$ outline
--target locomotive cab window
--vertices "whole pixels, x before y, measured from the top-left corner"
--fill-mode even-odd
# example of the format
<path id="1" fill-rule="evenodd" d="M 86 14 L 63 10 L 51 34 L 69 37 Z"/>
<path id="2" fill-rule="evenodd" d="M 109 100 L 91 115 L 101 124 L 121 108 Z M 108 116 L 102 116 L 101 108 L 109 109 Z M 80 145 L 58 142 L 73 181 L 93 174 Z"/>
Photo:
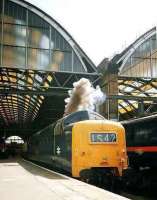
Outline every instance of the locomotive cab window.
<path id="1" fill-rule="evenodd" d="M 97 113 L 93 112 L 91 112 L 90 115 L 90 119 L 93 120 L 105 120 L 105 118 Z"/>
<path id="2" fill-rule="evenodd" d="M 115 143 L 117 141 L 117 137 L 116 133 L 91 133 L 90 138 L 92 143 Z"/>
<path id="3" fill-rule="evenodd" d="M 57 135 L 62 135 L 63 133 L 62 124 L 62 120 L 58 120 L 58 122 L 57 122 L 55 127 L 54 130 L 54 134 Z"/>

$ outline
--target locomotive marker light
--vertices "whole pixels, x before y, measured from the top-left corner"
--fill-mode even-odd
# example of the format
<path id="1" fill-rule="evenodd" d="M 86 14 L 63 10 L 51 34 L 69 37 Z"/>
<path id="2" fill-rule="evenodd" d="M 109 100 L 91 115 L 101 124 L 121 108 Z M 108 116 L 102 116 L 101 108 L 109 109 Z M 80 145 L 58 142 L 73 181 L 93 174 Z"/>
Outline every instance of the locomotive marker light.
<path id="1" fill-rule="evenodd" d="M 59 146 L 57 146 L 56 152 L 59 156 L 61 154 L 61 150 Z"/>

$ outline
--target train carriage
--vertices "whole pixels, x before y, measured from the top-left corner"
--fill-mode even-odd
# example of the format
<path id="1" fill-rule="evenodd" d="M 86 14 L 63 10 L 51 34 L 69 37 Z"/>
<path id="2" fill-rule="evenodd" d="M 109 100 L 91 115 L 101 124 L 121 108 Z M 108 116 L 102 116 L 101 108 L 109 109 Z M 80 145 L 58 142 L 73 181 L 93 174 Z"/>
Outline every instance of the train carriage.
<path id="1" fill-rule="evenodd" d="M 157 167 L 157 125 L 156 127 L 157 120 L 157 116 L 155 113 L 155 115 L 144 117 L 138 119 L 134 119 L 127 121 L 125 121 L 121 122 L 125 128 L 126 132 L 127 151 L 128 153 L 130 166 L 134 168 L 147 167 L 148 167 L 152 168 Z"/>
<path id="2" fill-rule="evenodd" d="M 156 191 L 157 183 L 157 175 L 156 171 L 157 163 L 157 125 L 156 127 L 157 121 L 157 114 L 153 114 L 155 115 L 143 117 L 138 119 L 133 119 L 121 122 L 122 124 L 125 128 L 126 133 L 127 151 L 129 162 L 129 167 L 123 177 L 125 185 L 127 182 L 127 187 L 135 190 L 144 191 L 142 190 Z"/>

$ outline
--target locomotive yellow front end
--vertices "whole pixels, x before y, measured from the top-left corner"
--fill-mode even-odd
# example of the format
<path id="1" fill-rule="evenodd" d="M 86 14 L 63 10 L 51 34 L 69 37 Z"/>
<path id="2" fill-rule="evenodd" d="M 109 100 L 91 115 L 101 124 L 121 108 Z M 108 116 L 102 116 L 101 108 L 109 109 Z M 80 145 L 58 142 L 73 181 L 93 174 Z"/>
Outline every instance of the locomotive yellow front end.
<path id="1" fill-rule="evenodd" d="M 75 177 L 79 177 L 83 174 L 88 174 L 89 171 L 100 171 L 107 174 L 110 173 L 114 176 L 122 176 L 122 171 L 127 168 L 127 157 L 126 150 L 125 131 L 123 127 L 120 123 L 106 120 L 87 120 L 89 121 L 84 121 L 74 124 L 72 131 L 72 175 Z"/>

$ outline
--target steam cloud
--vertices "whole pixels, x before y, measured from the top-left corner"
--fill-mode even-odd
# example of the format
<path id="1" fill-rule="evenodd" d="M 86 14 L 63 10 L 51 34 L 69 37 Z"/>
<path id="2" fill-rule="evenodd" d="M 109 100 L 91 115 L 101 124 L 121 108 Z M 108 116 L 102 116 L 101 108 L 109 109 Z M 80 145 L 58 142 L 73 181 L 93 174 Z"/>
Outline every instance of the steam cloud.
<path id="1" fill-rule="evenodd" d="M 106 97 L 106 96 L 101 90 L 99 86 L 96 86 L 96 88 L 93 87 L 88 79 L 84 78 L 82 78 L 78 81 L 73 83 L 73 89 L 68 91 L 69 96 L 70 97 L 65 99 L 65 103 L 66 103 L 65 107 L 64 116 L 76 111 L 83 110 L 93 110 L 95 109 L 95 105 L 100 105 L 105 101 Z"/>

